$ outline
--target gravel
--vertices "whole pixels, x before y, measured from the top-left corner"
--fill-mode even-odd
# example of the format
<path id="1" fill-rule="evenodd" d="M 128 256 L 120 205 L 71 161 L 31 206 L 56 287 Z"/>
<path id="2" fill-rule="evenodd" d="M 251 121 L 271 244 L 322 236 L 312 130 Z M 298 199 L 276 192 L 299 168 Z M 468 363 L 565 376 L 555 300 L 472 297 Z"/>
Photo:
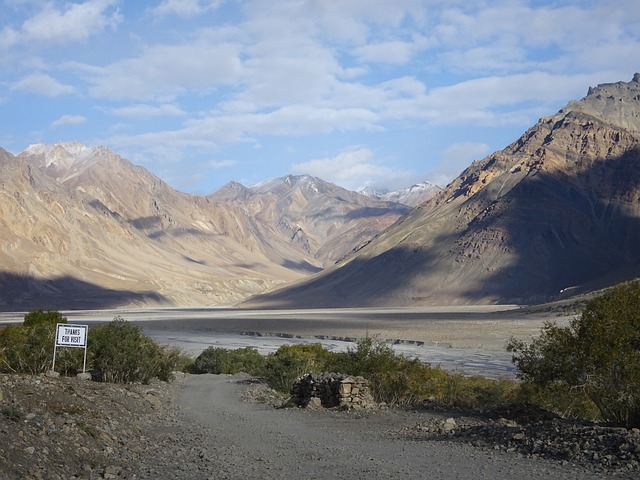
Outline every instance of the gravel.
<path id="1" fill-rule="evenodd" d="M 177 375 L 173 382 L 124 386 L 42 376 L 0 375 L 0 479 L 228 479 L 299 478 L 388 479 L 392 478 L 487 479 L 551 478 L 555 479 L 638 478 L 639 431 L 568 423 L 557 420 L 541 420 L 521 425 L 517 420 L 437 411 L 431 408 L 401 409 L 383 407 L 345 411 L 320 409 L 278 408 L 285 400 L 249 376 Z"/>

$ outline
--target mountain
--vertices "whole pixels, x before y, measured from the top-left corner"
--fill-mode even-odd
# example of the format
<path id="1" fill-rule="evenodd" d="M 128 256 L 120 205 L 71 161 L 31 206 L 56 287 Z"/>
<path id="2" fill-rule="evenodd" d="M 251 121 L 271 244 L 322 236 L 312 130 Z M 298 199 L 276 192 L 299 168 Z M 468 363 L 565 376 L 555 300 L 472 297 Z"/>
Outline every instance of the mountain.
<path id="1" fill-rule="evenodd" d="M 365 242 L 392 224 L 411 209 L 399 203 L 375 199 L 350 191 L 310 175 L 290 176 L 267 180 L 251 187 L 245 187 L 235 182 L 228 184 L 207 198 L 228 202 L 242 209 L 247 216 L 255 220 L 262 237 L 295 245 L 300 250 L 314 259 L 313 263 L 322 267 L 332 265 L 355 247 Z M 286 256 L 281 254 L 281 261 L 287 262 Z"/>
<path id="2" fill-rule="evenodd" d="M 424 181 L 406 188 L 391 192 L 372 189 L 367 187 L 359 193 L 361 193 L 376 199 L 397 203 L 413 207 L 417 206 L 437 195 L 442 189 L 438 186 L 427 181 Z"/>
<path id="3" fill-rule="evenodd" d="M 542 119 L 508 147 L 472 164 L 435 197 L 417 207 L 391 227 L 336 266 L 298 284 L 251 300 L 246 306 L 372 306 L 489 303 L 537 303 L 640 275 L 640 101 L 640 73 L 630 81 L 592 87 L 585 98 L 570 103 L 556 114 Z"/>
<path id="4" fill-rule="evenodd" d="M 254 204 L 242 204 L 240 195 L 231 195 L 234 184 L 209 197 L 189 195 L 177 191 L 149 172 L 103 147 L 89 148 L 79 143 L 62 143 L 51 145 L 32 145 L 16 156 L 0 150 L 0 310 L 23 310 L 34 308 L 102 308 L 143 305 L 170 305 L 189 306 L 233 304 L 249 296 L 304 277 L 335 261 L 364 240 L 364 236 L 377 234 L 406 211 L 406 207 L 370 199 L 335 188 L 337 197 L 332 204 L 330 184 L 323 185 L 323 197 L 318 199 L 304 197 L 314 193 L 311 187 L 295 192 L 282 188 L 260 193 L 235 184 L 236 188 L 265 208 L 253 211 Z M 318 216 L 321 202 L 334 211 L 332 230 L 320 220 L 313 222 L 313 210 L 299 205 L 314 205 Z M 296 235 L 285 229 L 286 225 L 296 226 Z M 278 179 L 272 183 L 285 185 L 290 179 Z M 289 201 L 279 198 L 289 194 Z M 291 209 L 280 212 L 288 204 Z"/>

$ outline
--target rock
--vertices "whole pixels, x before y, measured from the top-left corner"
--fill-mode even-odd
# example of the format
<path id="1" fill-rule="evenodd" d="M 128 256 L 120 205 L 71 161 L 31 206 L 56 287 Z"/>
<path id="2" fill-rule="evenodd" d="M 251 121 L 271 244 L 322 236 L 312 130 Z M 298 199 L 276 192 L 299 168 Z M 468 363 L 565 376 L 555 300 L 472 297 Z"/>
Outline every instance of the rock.
<path id="1" fill-rule="evenodd" d="M 91 373 L 87 372 L 83 372 L 76 375 L 76 378 L 81 381 L 89 381 L 93 378 L 92 377 Z"/>
<path id="2" fill-rule="evenodd" d="M 515 420 L 511 420 L 504 418 L 501 417 L 495 422 L 501 425 L 509 427 L 516 427 L 519 425 L 518 424 Z"/>
<path id="3" fill-rule="evenodd" d="M 448 418 L 443 422 L 442 429 L 443 431 L 448 433 L 456 429 L 457 427 L 457 422 L 452 418 Z"/>
<path id="4" fill-rule="evenodd" d="M 522 432 L 517 432 L 519 433 L 515 433 L 512 437 L 513 440 L 518 441 L 525 441 L 527 438 L 526 434 Z"/>
<path id="5" fill-rule="evenodd" d="M 150 403 L 153 408 L 160 408 L 162 404 L 161 400 L 155 395 L 150 393 L 145 395 L 145 400 Z"/>
<path id="6" fill-rule="evenodd" d="M 60 373 L 59 373 L 55 371 L 51 370 L 46 372 L 45 376 L 49 378 L 56 378 L 60 377 Z"/>

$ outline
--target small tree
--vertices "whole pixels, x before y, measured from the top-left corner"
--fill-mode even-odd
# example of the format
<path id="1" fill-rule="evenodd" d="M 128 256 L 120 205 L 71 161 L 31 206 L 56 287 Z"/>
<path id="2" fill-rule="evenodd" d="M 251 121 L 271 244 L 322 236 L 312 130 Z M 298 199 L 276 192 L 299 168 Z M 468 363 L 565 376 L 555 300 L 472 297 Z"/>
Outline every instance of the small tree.
<path id="1" fill-rule="evenodd" d="M 513 361 L 518 369 L 519 377 L 540 386 L 559 385 L 582 390 L 597 407 L 604 420 L 628 427 L 640 425 L 640 282 L 636 281 L 619 285 L 587 303 L 581 316 L 571 321 L 568 327 L 560 327 L 551 323 L 545 324 L 540 336 L 530 344 L 512 339 L 507 346 L 508 351 L 514 352 Z"/>
<path id="2" fill-rule="evenodd" d="M 264 369 L 264 375 L 269 386 L 274 389 L 283 392 L 289 392 L 293 384 L 298 378 L 307 373 L 326 371 L 328 363 L 332 356 L 331 352 L 325 349 L 319 344 L 282 345 L 276 352 L 269 354 L 266 358 Z"/>
<path id="3" fill-rule="evenodd" d="M 232 350 L 219 347 L 208 347 L 194 361 L 192 367 L 193 372 L 199 374 L 205 373 L 220 374 L 234 374 L 240 372 L 244 372 L 253 375 L 258 375 L 262 374 L 265 361 L 265 357 L 260 354 L 256 349 L 249 347 Z"/>
<path id="4" fill-rule="evenodd" d="M 152 378 L 157 377 L 162 380 L 167 380 L 170 374 L 181 361 L 180 352 L 174 348 L 160 346 L 149 338 L 142 335 L 141 329 L 120 317 L 116 317 L 108 324 L 92 329 L 89 333 L 89 352 L 93 369 L 97 371 L 104 382 L 122 383 L 139 382 L 148 383 Z"/>
<path id="5" fill-rule="evenodd" d="M 45 325 L 54 326 L 59 323 L 67 323 L 67 319 L 59 311 L 47 310 L 48 311 L 40 310 L 35 310 L 25 314 L 23 324 L 26 327 L 31 327 L 39 325 Z"/>
<path id="6" fill-rule="evenodd" d="M 1 370 L 12 372 L 36 374 L 43 373 L 50 369 L 53 361 L 53 348 L 57 323 L 67 323 L 67 319 L 58 311 L 50 311 L 36 310 L 25 314 L 23 324 L 10 326 L 0 331 L 0 351 L 3 351 Z M 62 351 L 57 366 L 65 372 L 78 367 L 78 352 Z"/>

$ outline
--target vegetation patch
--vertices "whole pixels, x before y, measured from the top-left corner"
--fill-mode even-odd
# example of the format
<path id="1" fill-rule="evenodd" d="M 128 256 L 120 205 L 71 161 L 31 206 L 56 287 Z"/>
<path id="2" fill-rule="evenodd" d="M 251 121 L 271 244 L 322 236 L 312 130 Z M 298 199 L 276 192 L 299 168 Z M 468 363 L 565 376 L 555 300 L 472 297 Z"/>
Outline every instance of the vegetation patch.
<path id="1" fill-rule="evenodd" d="M 546 324 L 539 337 L 528 343 L 512 339 L 506 347 L 513 355 L 520 380 L 493 380 L 478 376 L 470 377 L 446 371 L 415 359 L 396 354 L 388 343 L 367 336 L 346 352 L 331 352 L 319 344 L 283 346 L 265 357 L 250 347 L 234 350 L 210 347 L 193 360 L 174 347 L 161 346 L 142 334 L 141 329 L 116 316 L 110 323 L 90 330 L 87 356 L 95 378 L 111 383 L 147 383 L 154 378 L 165 380 L 176 370 L 197 373 L 232 374 L 243 372 L 262 380 L 276 391 L 289 394 L 296 380 L 306 374 L 332 372 L 362 377 L 368 380 L 371 393 L 376 402 L 397 405 L 437 404 L 445 407 L 487 411 L 503 405 L 529 404 L 552 412 L 564 418 L 603 421 L 613 425 L 628 427 L 640 427 L 640 282 L 634 281 L 613 287 L 586 303 L 581 314 L 564 328 L 552 323 Z M 37 310 L 26 315 L 23 325 L 10 326 L 0 330 L 0 372 L 39 374 L 48 371 L 52 362 L 52 349 L 56 323 L 67 322 L 58 312 Z M 78 349 L 61 349 L 56 365 L 61 373 L 74 373 L 82 363 Z M 5 408 L 1 414 L 13 420 L 17 414 Z"/>
<path id="2" fill-rule="evenodd" d="M 564 415 L 598 418 L 615 425 L 630 427 L 640 427 L 640 281 L 624 283 L 609 289 L 601 296 L 591 300 L 586 304 L 582 314 L 565 327 L 558 326 L 554 323 L 547 323 L 538 337 L 531 344 L 511 339 L 507 348 L 514 353 L 513 360 L 525 385 L 523 389 L 539 402 L 545 403 L 555 408 L 561 407 Z"/>

